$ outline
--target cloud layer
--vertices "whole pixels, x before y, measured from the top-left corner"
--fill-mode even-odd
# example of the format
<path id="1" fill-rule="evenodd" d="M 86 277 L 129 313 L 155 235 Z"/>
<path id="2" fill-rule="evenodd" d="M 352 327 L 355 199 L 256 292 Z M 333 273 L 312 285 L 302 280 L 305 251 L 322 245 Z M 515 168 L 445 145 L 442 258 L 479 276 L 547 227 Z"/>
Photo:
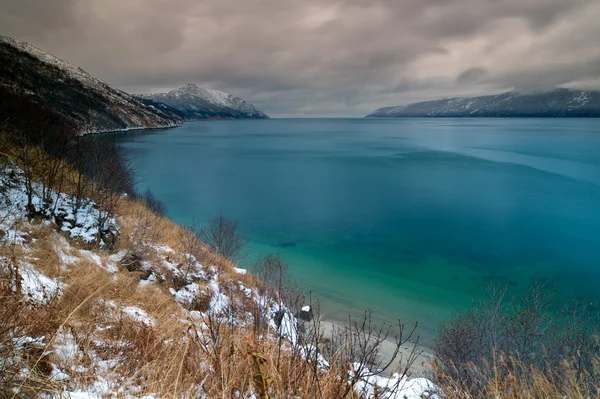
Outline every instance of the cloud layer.
<path id="1" fill-rule="evenodd" d="M 509 89 L 545 89 L 557 86 L 600 88 L 600 2 L 594 0 L 182 0 L 0 0 L 0 33 L 27 41 L 85 69 L 112 84 L 129 92 L 146 92 L 169 89 L 191 83 L 226 90 L 252 102 L 263 111 L 274 116 L 361 116 L 378 107 L 453 95 L 493 93 Z"/>

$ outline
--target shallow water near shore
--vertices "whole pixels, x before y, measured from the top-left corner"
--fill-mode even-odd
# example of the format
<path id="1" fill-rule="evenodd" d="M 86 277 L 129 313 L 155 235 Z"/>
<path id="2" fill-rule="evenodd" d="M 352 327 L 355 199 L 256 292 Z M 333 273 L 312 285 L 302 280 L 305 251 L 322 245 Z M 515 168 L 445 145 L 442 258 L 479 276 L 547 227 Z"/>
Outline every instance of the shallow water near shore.
<path id="1" fill-rule="evenodd" d="M 185 123 L 181 128 L 109 135 L 120 143 L 134 162 L 141 191 L 148 187 L 166 204 L 170 218 L 179 223 L 206 220 L 220 211 L 238 221 L 249 238 L 245 260 L 247 265 L 266 253 L 280 253 L 289 264 L 292 275 L 304 289 L 320 301 L 321 313 L 327 318 L 340 321 L 371 307 L 376 318 L 390 322 L 400 319 L 408 323 L 419 320 L 422 339 L 427 343 L 436 334 L 438 323 L 483 294 L 489 281 L 506 285 L 516 295 L 535 280 L 553 283 L 559 291 L 554 302 L 558 305 L 574 295 L 585 295 L 595 302 L 600 284 L 600 119 L 402 119 L 392 120 L 324 119 L 313 120 L 279 119 L 257 121 L 204 121 Z"/>

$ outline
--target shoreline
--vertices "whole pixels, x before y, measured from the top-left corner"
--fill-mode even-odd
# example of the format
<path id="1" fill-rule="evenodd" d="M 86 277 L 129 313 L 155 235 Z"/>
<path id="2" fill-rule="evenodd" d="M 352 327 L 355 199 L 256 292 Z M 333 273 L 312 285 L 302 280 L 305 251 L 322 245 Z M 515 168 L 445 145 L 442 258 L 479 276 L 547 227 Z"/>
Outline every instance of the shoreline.
<path id="1" fill-rule="evenodd" d="M 156 126 L 138 127 L 129 127 L 118 129 L 109 129 L 97 130 L 85 132 L 79 132 L 79 136 L 99 135 L 109 133 L 115 133 L 144 130 L 150 130 L 167 129 L 178 128 L 182 126 L 182 124 L 177 124 L 175 125 Z"/>
<path id="2" fill-rule="evenodd" d="M 419 343 L 417 349 L 418 356 L 413 364 L 410 368 L 407 377 L 411 378 L 422 377 L 429 378 L 433 370 L 430 363 L 434 360 L 434 353 L 433 348 Z M 405 366 L 405 361 L 410 355 L 415 343 L 411 340 L 400 347 L 397 356 L 383 375 L 391 375 L 396 372 L 400 372 Z M 382 344 L 380 350 L 379 357 L 385 364 L 389 361 L 393 355 L 396 345 L 392 338 L 388 337 Z M 328 319 L 321 319 L 320 324 L 321 331 L 325 338 L 330 338 L 335 328 L 343 328 L 344 324 Z"/>
<path id="3" fill-rule="evenodd" d="M 208 118 L 203 118 L 197 119 L 183 120 L 177 124 L 161 126 L 134 127 L 130 127 L 114 129 L 107 129 L 88 131 L 79 132 L 78 134 L 81 136 L 96 135 L 108 133 L 123 133 L 131 131 L 148 130 L 168 129 L 177 128 L 181 127 L 184 123 L 190 122 L 201 121 L 228 121 L 245 120 L 243 121 L 252 120 L 269 120 L 273 118 L 227 118 L 212 117 Z"/>

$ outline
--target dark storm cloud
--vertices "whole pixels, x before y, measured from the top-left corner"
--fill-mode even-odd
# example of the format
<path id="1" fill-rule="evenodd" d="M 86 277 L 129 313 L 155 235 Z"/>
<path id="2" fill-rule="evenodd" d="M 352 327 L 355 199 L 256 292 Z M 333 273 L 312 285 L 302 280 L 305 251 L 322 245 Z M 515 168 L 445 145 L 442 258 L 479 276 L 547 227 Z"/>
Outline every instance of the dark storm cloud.
<path id="1" fill-rule="evenodd" d="M 599 84 L 600 72 L 597 67 L 600 54 L 596 41 L 600 34 L 600 2 L 594 0 L 214 0 L 0 0 L 0 33 L 28 41 L 77 65 L 121 88 L 134 93 L 168 89 L 192 82 L 229 91 L 249 100 L 272 115 L 363 115 L 377 107 L 444 96 L 487 93 L 516 88 L 550 88 L 556 85 L 578 86 Z"/>

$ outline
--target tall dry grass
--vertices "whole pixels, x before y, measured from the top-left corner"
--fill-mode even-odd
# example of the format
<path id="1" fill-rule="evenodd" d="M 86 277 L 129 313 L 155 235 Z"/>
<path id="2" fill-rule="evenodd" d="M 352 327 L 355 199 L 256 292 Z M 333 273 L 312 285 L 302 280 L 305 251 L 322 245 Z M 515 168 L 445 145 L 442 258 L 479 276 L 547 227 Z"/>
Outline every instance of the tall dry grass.
<path id="1" fill-rule="evenodd" d="M 600 386 L 583 382 L 587 380 L 568 362 L 563 362 L 560 368 L 554 369 L 550 373 L 547 369 L 543 371 L 532 365 L 526 365 L 518 360 L 498 354 L 492 364 L 484 365 L 469 365 L 472 377 L 477 380 L 477 388 L 456 377 L 456 372 L 450 375 L 437 370 L 438 385 L 443 391 L 443 397 L 450 399 L 472 399 L 479 398 L 502 399 L 596 399 L 600 398 Z M 590 376 L 589 380 L 597 380 L 597 376 Z"/>
<path id="2" fill-rule="evenodd" d="M 232 262 L 213 254 L 193 236 L 192 232 L 148 211 L 143 203 L 122 198 L 119 209 L 120 237 L 113 252 L 93 251 L 97 259 L 85 256 L 90 247 L 68 240 L 48 224 L 36 220 L 25 224 L 30 233 L 26 246 L 0 245 L 0 255 L 10 266 L 3 267 L 0 315 L 0 364 L 1 398 L 32 397 L 77 388 L 91 387 L 101 374 L 114 384 L 114 390 L 127 386 L 138 387 L 135 395 L 149 394 L 165 398 L 206 396 L 211 397 L 247 397 L 254 393 L 259 397 L 279 398 L 296 397 L 340 397 L 347 389 L 348 364 L 332 365 L 328 373 L 318 370 L 313 363 L 298 355 L 298 347 L 293 348 L 288 341 L 276 338 L 276 332 L 264 328 L 256 329 L 234 321 L 254 312 L 256 304 L 247 298 L 237 298 L 229 320 L 204 314 L 193 318 L 178 305 L 169 291 L 177 281 L 168 280 L 158 283 L 141 286 L 139 274 L 122 267 L 115 274 L 99 266 L 96 259 L 105 264 L 114 251 L 140 251 L 133 242 L 141 220 L 152 233 L 142 237 L 148 247 L 159 244 L 171 246 L 175 251 L 171 261 L 185 267 L 186 253 L 191 252 L 202 264 L 219 266 L 221 290 L 232 295 L 240 280 L 246 287 L 259 288 L 260 284 L 254 276 L 235 273 Z M 19 262 L 25 260 L 37 270 L 63 284 L 62 294 L 43 303 L 34 303 L 14 289 L 19 285 Z M 153 326 L 145 325 L 118 312 L 113 305 L 140 307 L 153 321 Z M 141 250 L 141 259 L 159 269 L 161 258 L 156 252 Z M 66 341 L 75 348 L 67 357 L 57 355 Z M 60 381 L 58 367 L 69 374 L 69 380 Z M 15 345 L 15 337 L 29 337 L 23 345 Z M 67 263 L 62 261 L 59 252 L 76 260 Z M 344 397 L 358 397 L 351 389 Z M 103 362 L 111 366 L 98 368 Z"/>

